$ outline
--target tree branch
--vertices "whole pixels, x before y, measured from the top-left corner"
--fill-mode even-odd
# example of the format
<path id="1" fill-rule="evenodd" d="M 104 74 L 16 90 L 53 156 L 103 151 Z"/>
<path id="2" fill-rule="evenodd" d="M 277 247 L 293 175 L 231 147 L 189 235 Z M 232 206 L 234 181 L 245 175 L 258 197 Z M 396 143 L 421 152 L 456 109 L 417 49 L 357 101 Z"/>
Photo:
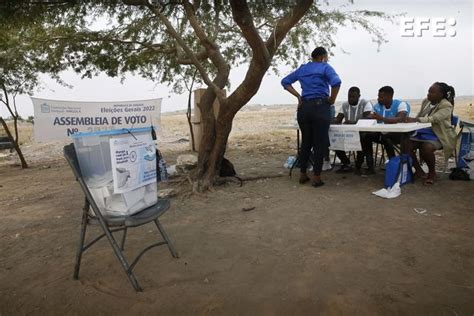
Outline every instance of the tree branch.
<path id="1" fill-rule="evenodd" d="M 184 42 L 183 38 L 177 33 L 173 26 L 167 18 L 157 9 L 152 5 L 147 3 L 147 7 L 156 15 L 165 26 L 170 34 L 178 43 L 180 45 L 191 60 L 198 70 L 203 80 L 208 86 L 212 88 L 215 94 L 219 97 L 223 98 L 223 92 L 215 83 L 211 81 L 204 68 L 196 56 L 191 50 L 188 45 Z"/>
<path id="2" fill-rule="evenodd" d="M 5 98 L 5 100 L 2 99 L 1 101 L 4 103 L 12 117 L 14 118 L 15 116 L 11 108 L 8 95 L 8 92 L 4 83 L 2 81 L 1 85 Z"/>
<path id="3" fill-rule="evenodd" d="M 137 44 L 156 52 L 168 54 L 172 54 L 176 53 L 176 48 L 169 48 L 163 44 L 155 43 L 151 43 L 135 40 L 123 40 L 118 38 L 114 38 L 106 36 L 104 36 L 98 32 L 91 32 L 89 33 L 82 33 L 78 34 L 81 38 L 72 37 L 64 36 L 52 36 L 45 40 L 40 40 L 36 38 L 31 38 L 31 40 L 37 41 L 42 43 L 46 43 L 51 41 L 62 40 L 73 40 L 76 42 L 107 42 L 123 44 L 130 45 Z"/>
<path id="4" fill-rule="evenodd" d="M 257 92 L 261 83 L 262 79 L 270 65 L 271 61 L 279 46 L 287 34 L 300 20 L 309 9 L 314 1 L 312 0 L 299 0 L 297 5 L 293 8 L 291 12 L 278 20 L 272 34 L 265 44 L 267 50 L 270 56 L 270 58 L 263 64 L 254 54 L 244 80 L 228 98 L 228 104 L 236 105 L 231 109 L 234 115 L 239 109 L 249 101 L 252 96 Z M 248 32 L 252 32 L 251 28 Z"/>
<path id="5" fill-rule="evenodd" d="M 196 58 L 200 61 L 201 61 L 205 60 L 209 58 L 207 51 L 204 49 L 202 49 L 199 53 L 195 54 Z M 193 64 L 193 61 L 189 58 L 178 58 L 177 61 L 180 64 L 185 65 L 189 65 Z"/>
<path id="6" fill-rule="evenodd" d="M 219 50 L 219 48 L 216 43 L 207 36 L 204 30 L 201 26 L 194 13 L 194 9 L 188 0 L 183 1 L 187 18 L 189 22 L 196 34 L 199 40 L 201 45 L 205 48 L 212 63 L 216 66 L 218 73 L 222 74 L 223 76 L 228 77 L 230 72 L 230 68 L 228 64 L 227 64 Z M 218 83 L 220 90 L 215 92 L 219 100 L 223 103 L 225 96 L 223 90 L 222 90 L 227 82 L 222 83 Z"/>
<path id="7" fill-rule="evenodd" d="M 234 20 L 241 30 L 243 35 L 247 42 L 250 46 L 252 50 L 253 55 L 253 59 L 262 64 L 268 63 L 271 59 L 271 57 L 266 46 L 256 28 L 253 22 L 253 18 L 250 11 L 246 0 L 236 0 L 230 2 L 231 4 L 232 12 Z"/>
<path id="8" fill-rule="evenodd" d="M 309 9 L 313 3 L 313 0 L 298 0 L 296 5 L 290 14 L 286 15 L 278 20 L 276 22 L 274 29 L 272 33 L 265 43 L 268 50 L 271 56 L 273 56 L 281 43 L 289 31 L 296 25 Z"/>

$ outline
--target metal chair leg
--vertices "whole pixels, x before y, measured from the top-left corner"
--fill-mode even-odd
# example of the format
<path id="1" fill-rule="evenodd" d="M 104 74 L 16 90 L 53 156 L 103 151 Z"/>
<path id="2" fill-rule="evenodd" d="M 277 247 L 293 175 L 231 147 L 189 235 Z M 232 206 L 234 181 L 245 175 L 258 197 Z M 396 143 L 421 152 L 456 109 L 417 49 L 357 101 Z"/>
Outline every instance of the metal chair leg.
<path id="1" fill-rule="evenodd" d="M 351 150 L 350 155 L 352 154 L 352 155 L 354 162 L 355 162 L 357 158 L 356 155 L 356 151 L 352 151 Z"/>
<path id="2" fill-rule="evenodd" d="M 382 152 L 381 153 L 381 159 L 379 165 L 380 166 L 382 166 L 382 163 L 386 164 L 385 163 L 385 147 L 382 143 L 381 148 Z"/>
<path id="3" fill-rule="evenodd" d="M 375 155 L 374 160 L 375 166 L 377 166 L 378 150 L 379 145 L 380 144 L 376 143 L 375 153 L 374 153 Z"/>
<path id="4" fill-rule="evenodd" d="M 123 231 L 121 243 L 120 248 L 123 252 L 124 249 L 125 241 L 126 240 L 127 230 L 129 228 L 125 227 L 124 231 Z"/>
<path id="5" fill-rule="evenodd" d="M 75 264 L 73 276 L 73 278 L 77 280 L 79 276 L 80 265 L 82 256 L 84 243 L 86 232 L 88 221 L 89 202 L 88 201 L 86 197 L 83 212 L 81 225 L 80 236 L 77 248 Z"/>
<path id="6" fill-rule="evenodd" d="M 167 235 L 164 229 L 158 219 L 157 219 L 154 221 L 162 237 L 166 242 L 168 247 L 171 254 L 174 258 L 179 258 L 179 257 L 171 241 Z"/>
<path id="7" fill-rule="evenodd" d="M 111 245 L 113 249 L 114 253 L 120 262 L 132 285 L 137 292 L 139 292 L 143 291 L 133 273 L 130 268 L 130 266 L 124 256 L 120 248 L 112 234 L 112 233 L 107 226 L 107 225 L 100 220 L 99 222 L 103 229 L 105 234 Z"/>

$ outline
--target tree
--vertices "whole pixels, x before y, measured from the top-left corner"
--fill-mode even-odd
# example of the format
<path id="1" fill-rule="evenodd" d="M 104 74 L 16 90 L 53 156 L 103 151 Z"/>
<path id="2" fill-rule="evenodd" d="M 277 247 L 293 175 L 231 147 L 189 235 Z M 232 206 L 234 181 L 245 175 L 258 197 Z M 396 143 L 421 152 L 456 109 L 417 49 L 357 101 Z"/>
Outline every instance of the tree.
<path id="1" fill-rule="evenodd" d="M 193 76 L 190 80 L 189 85 L 186 80 L 188 78 L 184 78 L 184 84 L 186 88 L 188 95 L 187 105 L 186 116 L 190 133 L 190 137 L 191 147 L 192 151 L 196 151 L 195 141 L 195 137 L 193 128 L 191 120 L 192 116 L 192 102 L 191 104 L 193 88 L 196 78 L 196 72 L 197 74 L 196 70 Z"/>
<path id="2" fill-rule="evenodd" d="M 47 47 L 54 60 L 60 57 L 59 64 L 69 66 L 86 78 L 103 71 L 110 76 L 124 76 L 128 71 L 156 81 L 172 83 L 175 90 L 183 86 L 176 79 L 180 75 L 189 78 L 197 71 L 196 80 L 208 87 L 198 106 L 201 112 L 203 133 L 198 153 L 198 167 L 194 176 L 196 190 L 202 191 L 211 187 L 219 171 L 235 115 L 257 92 L 264 76 L 269 68 L 277 69 L 277 64 L 288 63 L 294 66 L 317 44 L 328 47 L 335 47 L 332 36 L 340 26 L 351 23 L 368 31 L 379 44 L 383 41 L 383 34 L 369 20 L 374 17 L 389 18 L 382 13 L 363 10 L 355 11 L 330 9 L 327 4 L 313 4 L 312 0 L 251 1 L 239 0 L 193 1 L 188 0 L 170 1 L 143 0 L 105 1 L 63 1 L 41 16 L 38 12 L 44 12 L 43 6 L 51 1 L 29 1 L 27 6 L 10 5 L 17 16 L 27 16 L 33 20 L 40 16 L 43 31 L 23 40 Z M 226 96 L 224 90 L 228 85 L 231 68 L 243 64 L 249 65 L 244 80 Z M 216 118 L 212 105 L 217 98 L 220 104 L 220 110 Z"/>
<path id="3" fill-rule="evenodd" d="M 20 147 L 19 140 L 18 121 L 22 120 L 17 110 L 16 101 L 16 97 L 20 89 L 15 89 L 20 83 L 21 78 L 11 78 L 12 73 L 9 70 L 8 66 L 10 59 L 8 56 L 9 52 L 2 49 L 0 52 L 0 66 L 2 71 L 2 75 L 0 78 L 0 90 L 4 93 L 0 93 L 0 102 L 4 104 L 11 116 L 13 123 L 14 137 L 12 134 L 4 120 L 0 117 L 2 125 L 12 142 L 21 162 L 22 168 L 28 168 L 28 165 L 24 157 Z M 4 47 L 3 37 L 0 37 L 0 46 Z"/>
<path id="4" fill-rule="evenodd" d="M 46 17 L 42 17 L 41 13 L 30 14 L 28 3 L 9 1 L 2 1 L 0 6 L 0 104 L 4 105 L 10 114 L 13 125 L 13 135 L 1 117 L 2 124 L 8 135 L 12 136 L 15 148 L 21 160 L 22 168 L 29 167 L 20 149 L 19 138 L 18 121 L 23 121 L 17 110 L 16 97 L 20 94 L 31 94 L 36 88 L 40 86 L 40 73 L 48 73 L 60 83 L 64 85 L 58 74 L 61 70 L 67 69 L 67 66 L 60 63 L 53 53 L 53 50 L 42 45 L 38 45 L 37 41 L 27 40 L 34 38 L 38 38 L 45 35 L 43 25 L 46 21 Z M 16 17 L 16 12 L 21 9 L 25 10 L 22 15 Z"/>

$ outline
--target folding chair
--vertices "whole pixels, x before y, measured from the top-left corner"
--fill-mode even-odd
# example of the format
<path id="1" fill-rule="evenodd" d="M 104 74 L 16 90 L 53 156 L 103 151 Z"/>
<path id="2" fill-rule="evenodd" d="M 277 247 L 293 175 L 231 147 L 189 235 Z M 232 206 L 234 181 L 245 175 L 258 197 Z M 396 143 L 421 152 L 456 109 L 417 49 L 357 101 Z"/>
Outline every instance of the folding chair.
<path id="1" fill-rule="evenodd" d="M 385 152 L 386 152 L 384 144 L 380 141 L 381 142 L 376 142 L 376 146 L 374 154 L 375 155 L 374 162 L 376 167 L 378 165 L 381 169 L 385 164 L 385 160 L 386 162 L 385 156 Z M 392 143 L 392 145 L 394 149 L 396 155 L 400 155 L 401 151 L 401 146 L 399 146 L 396 144 Z M 381 147 L 381 155 L 379 161 L 377 165 L 378 154 L 379 144 Z"/>
<path id="2" fill-rule="evenodd" d="M 350 160 L 352 156 L 354 161 L 355 162 L 357 158 L 356 157 L 357 151 L 346 151 L 346 156 L 348 152 L 349 153 L 348 157 Z M 336 160 L 337 156 L 335 152 L 336 152 L 334 149 L 334 155 L 332 165 L 335 166 L 336 164 Z"/>
<path id="3" fill-rule="evenodd" d="M 64 155 L 71 168 L 85 195 L 85 204 L 83 210 L 81 228 L 79 241 L 76 256 L 74 272 L 74 279 L 78 279 L 82 254 L 94 244 L 105 236 L 109 242 L 116 256 L 123 268 L 132 285 L 136 291 L 143 291 L 132 271 L 144 253 L 154 247 L 166 244 L 171 254 L 174 258 L 179 258 L 172 243 L 158 219 L 163 214 L 169 209 L 170 203 L 168 199 L 159 199 L 156 204 L 137 213 L 130 216 L 116 216 L 112 217 L 102 215 L 87 186 L 82 176 L 74 146 L 72 143 L 64 147 Z M 151 245 L 142 250 L 129 265 L 123 253 L 126 236 L 128 228 L 137 227 L 151 222 L 154 222 L 164 241 L 159 242 Z M 99 224 L 104 233 L 84 245 L 87 226 L 91 224 Z M 113 232 L 123 231 L 120 246 L 118 244 L 113 234 Z M 91 207 L 93 214 L 89 211 Z"/>

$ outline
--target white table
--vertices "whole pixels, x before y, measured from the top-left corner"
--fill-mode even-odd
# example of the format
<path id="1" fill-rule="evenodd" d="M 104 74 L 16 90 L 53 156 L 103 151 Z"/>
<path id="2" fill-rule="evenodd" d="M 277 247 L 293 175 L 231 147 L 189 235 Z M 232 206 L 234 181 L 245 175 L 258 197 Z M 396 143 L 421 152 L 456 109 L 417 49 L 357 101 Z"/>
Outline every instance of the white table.
<path id="1" fill-rule="evenodd" d="M 338 125 L 334 124 L 330 125 L 330 130 L 336 131 L 340 131 L 353 130 L 360 132 L 372 132 L 395 133 L 401 133 L 412 132 L 424 128 L 431 127 L 431 123 L 397 123 L 395 124 L 378 124 L 371 126 L 359 126 L 355 125 L 343 124 Z"/>
<path id="2" fill-rule="evenodd" d="M 391 132 L 400 133 L 412 132 L 416 130 L 424 128 L 431 127 L 431 123 L 399 123 L 395 124 L 378 124 L 371 126 L 361 126 L 346 124 L 330 124 L 330 130 L 337 131 L 341 131 L 354 130 L 360 132 L 382 132 L 387 133 Z M 291 125 L 286 125 L 280 126 L 280 129 L 290 129 L 299 131 L 299 126 L 295 124 Z"/>
<path id="3" fill-rule="evenodd" d="M 410 133 L 423 128 L 431 127 L 431 123 L 399 123 L 395 124 L 386 124 L 358 125 L 330 125 L 329 133 L 331 144 L 331 149 L 335 150 L 352 151 L 357 151 L 361 150 L 361 147 L 359 135 L 360 132 L 369 133 L 380 133 L 384 134 L 391 133 L 401 133 L 401 144 L 403 144 Z"/>
<path id="4" fill-rule="evenodd" d="M 330 131 L 337 132 L 353 131 L 360 132 L 370 132 L 393 133 L 406 133 L 413 132 L 420 129 L 425 128 L 431 127 L 431 123 L 398 123 L 394 124 L 377 124 L 370 126 L 359 126 L 356 124 L 330 124 Z M 300 140 L 299 127 L 297 124 L 280 126 L 280 129 L 289 129 L 297 131 L 297 153 L 299 156 L 300 148 Z M 291 176 L 291 169 L 290 174 Z"/>

